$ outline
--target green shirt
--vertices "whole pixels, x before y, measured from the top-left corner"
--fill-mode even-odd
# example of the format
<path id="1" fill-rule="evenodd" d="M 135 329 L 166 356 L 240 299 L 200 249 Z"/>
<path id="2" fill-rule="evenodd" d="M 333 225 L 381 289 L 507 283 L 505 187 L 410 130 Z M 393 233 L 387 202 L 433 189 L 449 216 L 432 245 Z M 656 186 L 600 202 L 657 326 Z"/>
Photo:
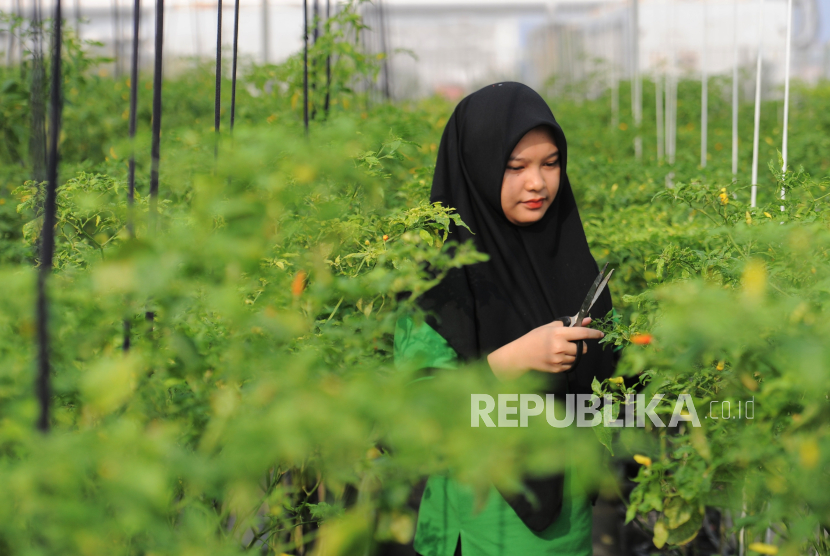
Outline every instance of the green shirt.
<path id="1" fill-rule="evenodd" d="M 491 487 L 484 509 L 477 513 L 474 510 L 474 497 L 471 489 L 447 476 L 430 476 L 421 501 L 414 543 L 415 550 L 424 556 L 453 556 L 460 534 L 463 556 L 523 556 L 527 555 L 588 556 L 592 555 L 592 506 L 587 496 L 575 484 L 572 473 L 567 473 L 562 511 L 558 519 L 542 532 L 534 532 L 525 525 L 497 490 Z M 397 322 L 394 340 L 394 357 L 396 365 L 407 363 L 422 368 L 453 369 L 457 363 L 457 355 L 442 336 L 426 323 L 416 326 L 411 318 L 402 318 Z"/>

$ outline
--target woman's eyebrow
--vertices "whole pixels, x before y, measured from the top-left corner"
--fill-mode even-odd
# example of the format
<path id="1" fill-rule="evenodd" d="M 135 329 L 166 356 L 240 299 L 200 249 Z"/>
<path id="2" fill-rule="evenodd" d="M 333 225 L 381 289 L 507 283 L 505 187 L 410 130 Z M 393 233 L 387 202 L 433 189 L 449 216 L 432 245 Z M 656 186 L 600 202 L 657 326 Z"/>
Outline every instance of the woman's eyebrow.
<path id="1" fill-rule="evenodd" d="M 520 161 L 525 161 L 527 160 L 523 157 L 510 156 L 508 159 L 508 162 Z M 545 159 L 548 159 L 559 155 L 559 151 L 555 151 L 546 156 Z"/>

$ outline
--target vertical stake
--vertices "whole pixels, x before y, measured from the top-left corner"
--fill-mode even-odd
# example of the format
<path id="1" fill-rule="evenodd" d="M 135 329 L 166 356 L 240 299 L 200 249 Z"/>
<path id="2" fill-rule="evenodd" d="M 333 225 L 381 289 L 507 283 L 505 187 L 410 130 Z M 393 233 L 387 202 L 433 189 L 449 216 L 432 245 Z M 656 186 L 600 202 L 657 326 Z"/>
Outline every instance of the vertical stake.
<path id="1" fill-rule="evenodd" d="M 215 97 L 214 124 L 215 134 L 214 155 L 215 159 L 218 155 L 220 127 L 221 91 L 221 76 L 222 72 L 221 61 L 222 35 L 222 6 L 223 0 L 217 0 L 217 26 L 216 49 L 215 80 Z"/>
<path id="2" fill-rule="evenodd" d="M 262 14 L 261 13 L 262 20 L 261 24 L 262 38 L 262 49 L 263 63 L 267 64 L 269 60 L 269 19 L 268 0 L 262 0 L 261 6 Z"/>
<path id="3" fill-rule="evenodd" d="M 642 139 L 641 135 L 642 115 L 642 82 L 640 70 L 639 51 L 640 47 L 639 32 L 639 0 L 632 0 L 632 64 L 633 68 L 632 89 L 632 111 L 636 136 L 634 140 L 635 156 L 638 160 L 642 158 Z"/>
<path id="4" fill-rule="evenodd" d="M 81 40 L 81 19 L 82 15 L 81 8 L 81 0 L 75 0 L 74 5 L 74 10 L 75 28 L 76 36 L 79 41 Z"/>
<path id="5" fill-rule="evenodd" d="M 669 11 L 668 15 L 669 23 L 667 27 L 670 34 L 670 61 L 666 77 L 665 91 L 666 99 L 665 107 L 666 149 L 666 158 L 669 165 L 674 166 L 676 154 L 677 109 L 677 82 L 676 59 L 676 42 L 673 34 L 675 27 L 675 13 L 673 0 L 668 0 Z M 674 185 L 673 180 L 675 174 L 672 168 L 666 176 L 666 186 L 671 189 Z"/>
<path id="6" fill-rule="evenodd" d="M 7 67 L 11 67 L 14 57 L 14 52 L 16 43 L 14 34 L 10 28 L 7 34 L 8 42 L 6 52 L 6 63 Z M 19 15 L 17 12 L 18 10 L 11 12 L 15 15 Z M 11 21 L 10 26 L 11 28 Z"/>
<path id="7" fill-rule="evenodd" d="M 708 118 L 708 84 L 707 61 L 707 0 L 702 0 L 703 4 L 703 41 L 701 63 L 701 149 L 700 160 L 701 168 L 706 168 L 707 162 Z"/>
<path id="8" fill-rule="evenodd" d="M 309 132 L 308 95 L 308 7 L 307 0 L 303 0 L 303 38 L 304 42 L 303 61 L 303 113 L 305 134 L 307 137 Z"/>
<path id="9" fill-rule="evenodd" d="M 759 0 L 759 22 L 758 47 L 756 77 L 755 105 L 754 120 L 753 153 L 751 184 L 751 207 L 756 207 L 757 195 L 757 186 L 759 143 L 761 96 L 763 29 L 763 4 L 764 0 Z"/>
<path id="10" fill-rule="evenodd" d="M 314 0 L 312 6 L 312 24 L 314 25 L 312 33 L 312 45 L 316 47 L 319 37 L 319 24 L 320 18 L 319 11 L 319 0 Z M 310 90 L 314 100 L 316 99 L 317 81 L 318 74 L 317 67 L 317 61 L 318 55 L 315 51 L 315 56 L 311 62 L 312 79 L 310 85 Z M 317 107 L 313 99 L 312 102 L 310 119 L 315 121 L 317 112 Z"/>
<path id="11" fill-rule="evenodd" d="M 46 126 L 46 109 L 44 105 L 43 92 L 45 77 L 43 46 L 43 37 L 41 5 L 40 0 L 34 0 L 33 4 L 32 29 L 32 69 L 30 95 L 30 108 L 31 128 L 29 148 L 33 171 L 33 179 L 37 182 L 44 182 L 47 178 L 47 149 Z"/>
<path id="12" fill-rule="evenodd" d="M 733 65 L 732 88 L 732 165 L 733 181 L 737 181 L 738 167 L 738 107 L 739 103 L 738 46 L 738 0 L 734 0 L 733 31 Z"/>
<path id="13" fill-rule="evenodd" d="M 612 129 L 616 129 L 619 125 L 619 78 L 617 69 L 616 50 L 612 41 L 608 39 L 609 55 L 609 59 L 610 65 L 609 70 L 611 103 L 611 125 Z"/>
<path id="14" fill-rule="evenodd" d="M 141 0 L 134 0 L 133 21 L 132 54 L 131 62 L 130 85 L 130 101 L 129 130 L 130 146 L 131 150 L 128 168 L 128 204 L 130 211 L 132 210 L 134 203 L 135 181 L 135 155 L 134 140 L 136 132 L 136 122 L 138 91 L 138 72 L 139 50 L 140 14 Z M 131 211 L 130 213 L 128 223 L 128 230 L 131 237 L 134 236 L 134 231 Z"/>
<path id="15" fill-rule="evenodd" d="M 236 86 L 237 82 L 238 39 L 239 21 L 240 2 L 239 0 L 235 0 L 235 6 L 234 29 L 232 53 L 232 89 L 231 100 L 230 123 L 230 130 L 232 133 L 234 127 L 235 117 Z"/>
<path id="16" fill-rule="evenodd" d="M 156 0 L 155 44 L 152 115 L 151 164 L 150 187 L 149 194 L 150 224 L 154 224 L 157 208 L 159 180 L 160 148 L 160 139 L 162 108 L 162 73 L 163 51 L 164 21 L 164 0 Z M 145 318 L 150 323 L 151 331 L 154 321 L 154 312 L 149 308 L 151 304 L 148 300 L 148 309 L 145 314 Z"/>
<path id="17" fill-rule="evenodd" d="M 326 58 L 326 87 L 324 105 L 324 111 L 327 118 L 329 113 L 331 78 L 331 53 L 329 52 Z M 326 27 L 328 31 L 330 31 L 329 26 L 330 11 L 331 5 L 330 0 L 326 0 Z"/>
<path id="18" fill-rule="evenodd" d="M 140 0 L 135 0 L 133 14 L 133 29 L 130 86 L 130 107 L 129 122 L 130 156 L 128 167 L 128 214 L 127 229 L 130 237 L 135 237 L 134 222 L 135 167 L 135 143 L 138 83 L 138 71 L 140 16 Z M 124 318 L 124 338 L 122 348 L 124 352 L 129 351 L 131 339 L 131 322 L 129 318 Z"/>
<path id="19" fill-rule="evenodd" d="M 114 65 L 114 74 L 116 79 L 120 78 L 121 72 L 121 55 L 120 48 L 121 44 L 120 37 L 121 32 L 120 25 L 120 9 L 119 0 L 111 0 L 112 4 L 113 30 L 113 43 Z"/>
<path id="20" fill-rule="evenodd" d="M 156 0 L 155 43 L 152 114 L 151 170 L 150 181 L 150 201 L 151 212 L 155 212 L 155 205 L 158 196 L 160 149 L 160 138 L 162 107 L 162 77 L 164 18 L 164 0 Z"/>
<path id="21" fill-rule="evenodd" d="M 782 131 L 783 135 L 782 152 L 782 173 L 787 173 L 788 155 L 788 119 L 789 105 L 790 83 L 791 45 L 792 19 L 792 0 L 788 0 L 787 7 L 787 22 L 785 76 L 785 90 L 783 114 L 783 126 Z M 785 197 L 785 191 L 783 185 L 780 194 L 782 201 Z M 781 206 L 782 212 L 785 208 Z"/>
<path id="22" fill-rule="evenodd" d="M 191 4 L 191 24 L 194 40 L 193 47 L 194 45 L 195 63 L 197 68 L 201 60 L 202 46 L 200 24 L 199 26 L 200 4 L 193 2 Z"/>
<path id="23" fill-rule="evenodd" d="M 655 88 L 656 110 L 656 129 L 657 155 L 658 161 L 662 161 L 664 156 L 663 103 L 663 96 L 662 77 L 658 74 L 654 78 Z"/>
<path id="24" fill-rule="evenodd" d="M 59 155 L 58 151 L 62 108 L 61 87 L 62 83 L 61 58 L 61 0 L 55 0 L 54 25 L 51 72 L 49 141 L 46 196 L 43 213 L 44 217 L 40 246 L 40 265 L 38 270 L 37 293 L 37 329 L 38 351 L 38 371 L 35 388 L 40 410 L 37 425 L 38 431 L 48 432 L 50 428 L 49 417 L 51 390 L 50 337 L 48 327 L 48 305 L 47 282 L 52 272 L 55 240 L 54 235 Z"/>
<path id="25" fill-rule="evenodd" d="M 17 45 L 19 50 L 18 55 L 18 60 L 20 68 L 21 79 L 25 78 L 25 67 L 23 63 L 23 58 L 25 50 L 22 37 L 20 37 Z M 15 0 L 16 14 L 17 15 L 22 18 L 23 16 L 23 9 L 21 0 Z"/>
<path id="26" fill-rule="evenodd" d="M 383 53 L 382 67 L 383 73 L 383 92 L 384 96 L 387 101 L 391 99 L 390 72 L 388 60 L 389 54 L 387 41 L 386 12 L 383 0 L 378 0 L 378 9 L 380 32 L 381 50 Z"/>

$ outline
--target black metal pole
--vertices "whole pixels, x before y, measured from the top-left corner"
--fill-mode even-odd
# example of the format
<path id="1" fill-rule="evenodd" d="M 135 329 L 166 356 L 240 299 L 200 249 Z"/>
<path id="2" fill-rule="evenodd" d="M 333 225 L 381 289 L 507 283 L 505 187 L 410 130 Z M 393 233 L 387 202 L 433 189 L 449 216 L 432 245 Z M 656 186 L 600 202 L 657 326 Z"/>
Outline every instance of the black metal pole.
<path id="1" fill-rule="evenodd" d="M 311 62 L 312 79 L 311 80 L 310 86 L 312 98 L 311 105 L 311 120 L 316 120 L 317 108 L 315 101 L 316 97 L 317 81 L 318 74 L 317 67 L 317 59 L 319 56 L 315 50 L 315 55 Z M 319 36 L 319 0 L 313 0 L 312 11 L 313 15 L 312 22 L 314 26 L 312 34 L 312 45 L 316 47 Z"/>
<path id="2" fill-rule="evenodd" d="M 326 58 L 326 87 L 324 105 L 324 111 L 327 118 L 329 113 L 330 99 L 331 75 L 331 53 L 329 52 Z M 326 0 L 326 18 L 327 26 L 330 16 L 330 9 L 331 7 L 330 0 Z"/>
<path id="3" fill-rule="evenodd" d="M 232 56 L 232 88 L 231 101 L 230 124 L 230 130 L 233 131 L 235 119 L 236 84 L 237 80 L 238 38 L 239 22 L 239 16 L 240 4 L 239 0 L 235 0 L 235 7 L 234 30 Z"/>
<path id="4" fill-rule="evenodd" d="M 130 81 L 130 100 L 129 131 L 130 145 L 131 149 L 128 170 L 128 216 L 127 227 L 130 237 L 134 237 L 134 224 L 133 219 L 135 188 L 135 154 L 134 139 L 136 131 L 137 98 L 138 90 L 138 72 L 140 17 L 140 0 L 134 0 L 132 53 Z M 124 330 L 123 351 L 129 351 L 131 338 L 131 322 L 129 318 L 124 319 Z"/>
<path id="5" fill-rule="evenodd" d="M 131 143 L 131 152 L 129 161 L 128 180 L 128 203 L 131 210 L 134 203 L 135 181 L 135 163 L 134 140 L 136 132 L 136 121 L 138 90 L 139 35 L 140 29 L 140 0 L 134 0 L 132 53 L 130 81 L 130 103 L 129 126 L 129 136 Z M 134 232 L 132 218 L 130 218 L 127 225 L 131 236 Z"/>
<path id="6" fill-rule="evenodd" d="M 159 180 L 160 138 L 162 107 L 162 79 L 164 7 L 164 0 L 156 0 L 156 16 L 153 91 L 152 110 L 151 168 L 149 196 L 151 201 L 151 209 L 155 210 L 154 203 L 157 199 Z"/>
<path id="7" fill-rule="evenodd" d="M 152 120 L 151 157 L 150 194 L 150 218 L 154 220 L 157 209 L 157 204 L 159 183 L 160 139 L 162 108 L 162 73 L 163 51 L 164 17 L 164 0 L 156 0 L 156 14 L 154 66 Z M 152 324 L 154 320 L 154 312 L 148 309 L 145 314 L 146 320 Z"/>
<path id="8" fill-rule="evenodd" d="M 222 29 L 222 0 L 218 0 L 217 20 L 216 54 L 215 77 L 215 104 L 214 117 L 215 139 L 214 152 L 215 158 L 218 154 L 219 132 L 220 128 L 221 88 L 221 74 L 222 70 L 221 65 Z"/>
<path id="9" fill-rule="evenodd" d="M 303 22 L 304 56 L 303 79 L 303 108 L 305 133 L 307 137 L 309 131 L 308 98 L 308 9 L 307 0 L 303 0 Z"/>
<path id="10" fill-rule="evenodd" d="M 47 187 L 44 208 L 44 216 L 40 247 L 41 251 L 37 287 L 37 328 L 38 350 L 38 372 L 36 380 L 36 393 L 39 403 L 39 415 L 37 423 L 38 430 L 48 433 L 50 426 L 49 417 L 51 390 L 50 339 L 48 327 L 48 298 L 46 287 L 48 279 L 52 271 L 55 241 L 54 234 L 59 155 L 58 148 L 62 108 L 61 87 L 62 83 L 61 62 L 61 0 L 56 0 L 55 7 L 51 75 L 50 104 L 49 153 L 47 173 Z"/>
<path id="11" fill-rule="evenodd" d="M 46 126 L 46 112 L 45 101 L 43 91 L 45 78 L 45 72 L 43 60 L 43 38 L 41 4 L 40 0 L 35 0 L 33 4 L 32 25 L 32 68 L 30 96 L 30 112 L 31 124 L 30 141 L 30 154 L 33 172 L 33 178 L 38 184 L 47 180 L 47 149 Z"/>
<path id="12" fill-rule="evenodd" d="M 319 0 L 314 0 L 312 5 L 313 21 L 314 26 L 312 36 L 312 45 L 316 45 L 319 37 L 319 25 L 320 17 Z"/>

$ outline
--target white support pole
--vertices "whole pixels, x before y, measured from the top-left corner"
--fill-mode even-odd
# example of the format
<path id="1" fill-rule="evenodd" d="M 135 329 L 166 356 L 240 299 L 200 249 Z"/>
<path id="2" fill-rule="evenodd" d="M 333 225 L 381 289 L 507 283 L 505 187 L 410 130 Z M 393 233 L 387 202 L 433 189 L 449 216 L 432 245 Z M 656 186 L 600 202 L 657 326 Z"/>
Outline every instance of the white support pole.
<path id="1" fill-rule="evenodd" d="M 701 143 L 700 163 L 701 168 L 705 168 L 707 164 L 708 104 L 708 86 L 707 63 L 707 0 L 702 0 L 703 6 L 703 40 L 701 62 Z"/>
<path id="2" fill-rule="evenodd" d="M 81 0 L 75 0 L 74 5 L 74 11 L 75 27 L 76 37 L 80 42 L 81 38 Z M 19 0 L 17 0 L 18 4 L 19 6 Z"/>
<path id="3" fill-rule="evenodd" d="M 678 78 L 676 69 L 673 66 L 671 78 L 671 151 L 669 161 L 673 165 L 676 160 L 677 136 L 677 110 L 678 88 Z"/>
<path id="4" fill-rule="evenodd" d="M 673 59 L 671 68 L 667 73 L 665 87 L 665 139 L 666 161 L 672 168 L 675 162 L 676 144 L 676 97 L 677 93 L 676 84 L 676 79 L 673 73 Z M 671 168 L 666 176 L 666 187 L 673 188 L 674 184 L 673 180 L 675 173 Z"/>
<path id="5" fill-rule="evenodd" d="M 641 134 L 642 114 L 642 80 L 640 71 L 639 52 L 640 47 L 639 30 L 639 0 L 632 0 L 632 64 L 633 68 L 632 85 L 632 113 L 634 122 L 635 132 L 634 146 L 635 150 L 635 156 L 638 160 L 642 158 L 642 138 Z"/>
<path id="6" fill-rule="evenodd" d="M 671 163 L 670 157 L 671 149 L 671 78 L 668 68 L 665 75 L 664 90 L 664 105 L 665 109 L 664 116 L 664 130 L 665 155 L 667 159 L 667 162 Z"/>
<path id="7" fill-rule="evenodd" d="M 738 538 L 738 556 L 746 556 L 746 531 L 743 526 L 739 531 Z M 747 513 L 746 492 L 746 486 L 744 486 L 742 494 L 743 500 L 741 515 L 742 519 L 746 517 Z"/>
<path id="8" fill-rule="evenodd" d="M 16 42 L 14 34 L 12 32 L 8 32 L 7 37 L 8 40 L 6 52 L 6 67 L 12 67 L 13 54 Z"/>
<path id="9" fill-rule="evenodd" d="M 197 60 L 201 60 L 202 48 L 202 43 L 200 30 L 201 26 L 199 25 L 200 9 L 198 2 L 191 2 L 191 19 L 194 42 L 193 44 L 195 53 L 195 57 Z"/>
<path id="10" fill-rule="evenodd" d="M 616 51 L 614 43 L 614 35 L 611 30 L 613 27 L 606 25 L 606 32 L 605 43 L 609 66 L 609 71 L 611 99 L 611 109 L 612 113 L 611 124 L 612 128 L 617 128 L 619 125 L 619 78 L 617 70 Z"/>
<path id="11" fill-rule="evenodd" d="M 732 165 L 733 181 L 737 180 L 738 168 L 738 117 L 739 95 L 738 54 L 738 40 L 737 36 L 738 30 L 738 0 L 734 0 L 733 37 L 733 65 L 732 88 Z"/>
<path id="12" fill-rule="evenodd" d="M 664 156 L 663 103 L 663 91 L 662 78 L 658 73 L 654 79 L 655 88 L 656 110 L 656 127 L 657 155 L 658 161 L 662 161 Z"/>
<path id="13" fill-rule="evenodd" d="M 677 116 L 677 92 L 676 43 L 674 33 L 676 16 L 675 11 L 674 0 L 669 0 L 669 15 L 670 23 L 669 27 L 670 37 L 670 60 L 667 84 L 667 91 L 668 95 L 666 109 L 667 107 L 666 117 L 669 128 L 669 132 L 667 136 L 668 145 L 667 154 L 668 161 L 672 166 L 675 162 L 676 152 Z M 674 177 L 673 171 L 670 178 Z"/>
<path id="14" fill-rule="evenodd" d="M 788 0 L 787 7 L 786 61 L 785 64 L 785 88 L 783 122 L 782 134 L 783 132 L 782 155 L 783 162 L 782 172 L 786 174 L 788 161 L 788 118 L 789 104 L 790 82 L 791 44 L 792 20 L 792 0 Z M 785 191 L 782 186 L 781 195 L 781 199 L 785 199 Z M 785 208 L 781 206 L 782 212 Z"/>
<path id="15" fill-rule="evenodd" d="M 759 144 L 760 118 L 762 57 L 763 35 L 763 12 L 764 0 L 759 0 L 759 18 L 758 51 L 756 75 L 755 107 L 754 118 L 753 153 L 751 185 L 751 207 L 755 207 L 757 200 L 757 187 Z"/>
<path id="16" fill-rule="evenodd" d="M 117 80 L 121 75 L 121 39 L 120 16 L 120 9 L 119 0 L 111 0 L 112 16 L 113 47 L 114 67 L 114 75 Z"/>
<path id="17" fill-rule="evenodd" d="M 270 50 L 269 41 L 269 11 L 268 0 L 262 0 L 261 5 L 261 27 L 262 39 L 261 43 L 262 53 L 262 59 L 265 64 L 269 63 L 269 54 Z"/>

